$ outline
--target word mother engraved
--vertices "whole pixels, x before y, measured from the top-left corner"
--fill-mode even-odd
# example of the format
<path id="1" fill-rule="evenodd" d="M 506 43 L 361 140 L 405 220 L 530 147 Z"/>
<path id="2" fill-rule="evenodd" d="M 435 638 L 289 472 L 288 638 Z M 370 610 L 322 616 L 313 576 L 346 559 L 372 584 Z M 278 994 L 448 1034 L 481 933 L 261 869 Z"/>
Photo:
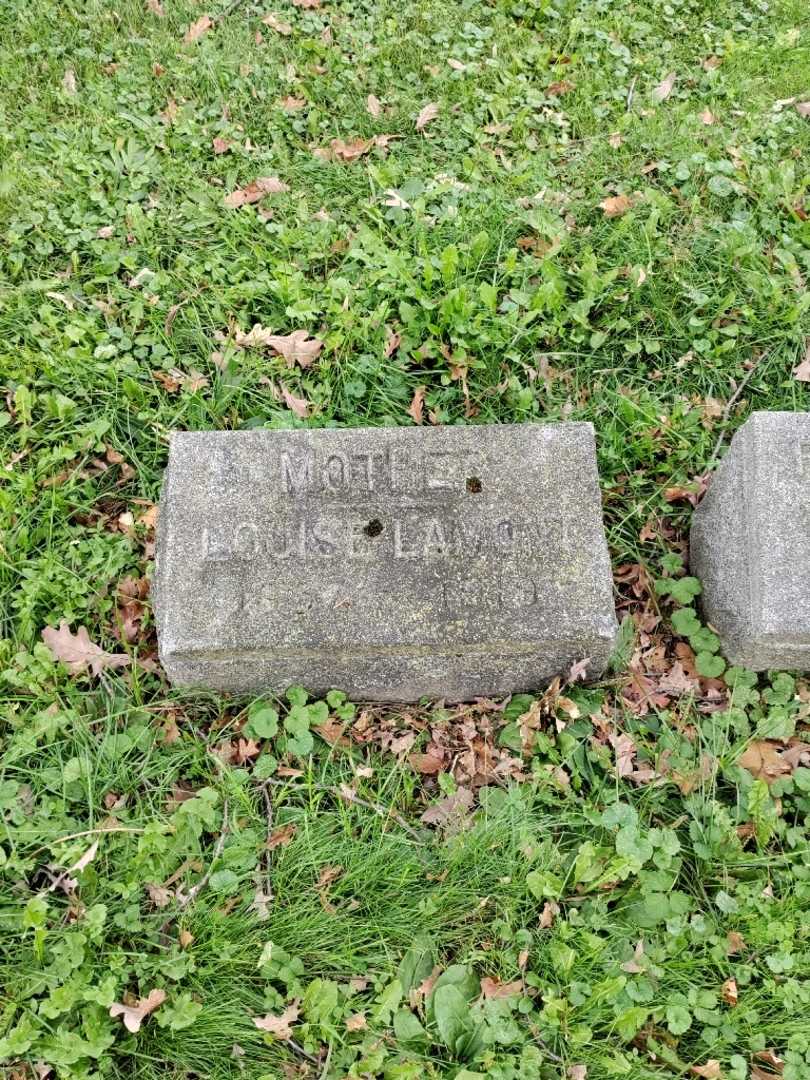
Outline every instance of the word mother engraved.
<path id="1" fill-rule="evenodd" d="M 337 686 L 356 698 L 409 701 L 428 695 L 453 700 L 533 689 L 583 659 L 594 677 L 604 670 L 616 633 L 609 560 L 603 531 L 592 428 L 587 424 L 529 425 L 437 428 L 177 433 L 172 439 L 161 504 L 155 587 L 160 654 L 169 678 L 180 684 L 243 692 L 280 691 L 297 682 L 318 693 Z"/>

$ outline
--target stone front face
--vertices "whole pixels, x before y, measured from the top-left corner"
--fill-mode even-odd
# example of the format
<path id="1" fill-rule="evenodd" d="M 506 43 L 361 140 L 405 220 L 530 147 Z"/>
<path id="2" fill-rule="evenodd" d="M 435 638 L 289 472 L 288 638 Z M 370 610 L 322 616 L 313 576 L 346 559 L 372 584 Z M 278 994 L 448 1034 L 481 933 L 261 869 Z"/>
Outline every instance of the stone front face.
<path id="1" fill-rule="evenodd" d="M 302 685 L 318 693 L 335 686 L 362 700 L 415 700 L 425 695 L 453 700 L 536 688 L 582 659 L 590 658 L 589 674 L 600 674 L 610 654 L 616 630 L 609 560 L 603 531 L 592 427 L 586 423 L 476 427 L 181 433 L 173 435 L 160 512 L 155 597 L 161 658 L 170 679 L 180 684 L 247 692 Z"/>
<path id="2" fill-rule="evenodd" d="M 702 604 L 707 621 L 719 632 L 728 661 L 757 671 L 772 668 L 810 669 L 810 413 L 757 412 L 739 429 L 693 520 L 690 541 L 690 569 L 703 583 Z"/>

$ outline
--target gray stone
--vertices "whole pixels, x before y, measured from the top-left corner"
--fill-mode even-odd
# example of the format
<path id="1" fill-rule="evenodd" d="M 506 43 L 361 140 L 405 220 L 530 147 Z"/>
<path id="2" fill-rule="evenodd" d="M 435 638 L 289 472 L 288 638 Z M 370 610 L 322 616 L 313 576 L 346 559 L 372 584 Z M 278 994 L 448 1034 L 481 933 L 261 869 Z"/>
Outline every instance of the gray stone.
<path id="1" fill-rule="evenodd" d="M 724 459 L 694 515 L 690 539 L 690 568 L 703 584 L 702 605 L 706 619 L 719 634 L 728 661 L 757 671 L 772 668 L 810 669 L 810 413 L 755 412 L 737 432 Z"/>
<path id="2" fill-rule="evenodd" d="M 580 423 L 430 428 L 176 433 L 172 438 L 160 512 L 155 597 L 161 660 L 175 683 L 241 692 L 281 689 L 300 683 L 316 693 L 336 686 L 358 699 L 410 701 L 425 695 L 456 700 L 536 688 L 580 660 L 589 659 L 589 675 L 601 674 L 613 646 L 616 629 L 609 559 L 603 530 L 592 426 Z"/>

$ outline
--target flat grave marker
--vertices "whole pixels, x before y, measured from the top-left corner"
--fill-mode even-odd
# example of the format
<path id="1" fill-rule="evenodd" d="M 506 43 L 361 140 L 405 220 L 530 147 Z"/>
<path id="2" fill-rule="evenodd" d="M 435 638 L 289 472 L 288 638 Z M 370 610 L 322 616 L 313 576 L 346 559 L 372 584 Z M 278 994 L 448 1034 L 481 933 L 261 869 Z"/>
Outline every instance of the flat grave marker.
<path id="1" fill-rule="evenodd" d="M 171 680 L 179 684 L 251 693 L 301 684 L 317 693 L 336 686 L 356 699 L 412 701 L 427 696 L 458 700 L 536 688 L 586 658 L 590 677 L 602 673 L 617 634 L 609 559 L 604 535 L 592 427 L 583 423 L 490 426 L 177 433 L 172 438 L 160 510 L 155 595 L 161 660 Z"/>
<path id="2" fill-rule="evenodd" d="M 810 669 L 810 413 L 769 412 L 754 412 L 737 432 L 694 517 L 690 537 L 690 568 L 703 584 L 702 604 L 705 617 L 718 633 L 728 661 L 757 671 L 772 668 Z"/>

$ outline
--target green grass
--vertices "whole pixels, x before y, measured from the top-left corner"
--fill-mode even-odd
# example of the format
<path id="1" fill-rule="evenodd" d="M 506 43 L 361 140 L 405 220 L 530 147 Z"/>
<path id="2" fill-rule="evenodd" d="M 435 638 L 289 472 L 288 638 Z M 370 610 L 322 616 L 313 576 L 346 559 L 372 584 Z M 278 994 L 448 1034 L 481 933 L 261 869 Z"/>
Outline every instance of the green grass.
<path id="1" fill-rule="evenodd" d="M 611 553 L 617 567 L 640 563 L 652 579 L 677 580 L 690 504 L 663 492 L 696 484 L 722 432 L 728 436 L 753 408 L 807 409 L 808 388 L 792 376 L 810 334 L 810 124 L 787 99 L 810 97 L 810 38 L 804 2 L 544 0 L 394 4 L 324 0 L 320 8 L 245 2 L 206 9 L 216 24 L 193 45 L 181 39 L 206 8 L 165 0 L 162 18 L 137 2 L 0 3 L 0 629 L 0 1070 L 17 1079 L 44 1061 L 60 1077 L 358 1077 L 543 1078 L 651 1078 L 703 1075 L 762 1080 L 771 1048 L 791 1080 L 810 1073 L 807 769 L 768 784 L 737 763 L 751 739 L 806 737 L 806 683 L 730 674 L 731 706 L 715 712 L 688 697 L 632 712 L 623 701 L 621 672 L 597 691 L 570 691 L 582 715 L 574 720 L 559 701 L 523 748 L 514 724 L 530 702 L 465 716 L 523 764 L 525 781 L 481 788 L 469 827 L 450 836 L 419 821 L 425 808 L 455 792 L 457 775 L 421 780 L 406 759 L 384 751 L 386 733 L 420 722 L 419 749 L 439 727 L 463 745 L 463 718 L 431 707 L 373 716 L 372 737 L 339 750 L 317 736 L 298 753 L 279 735 L 241 763 L 213 753 L 244 727 L 247 703 L 172 693 L 154 668 L 154 629 L 147 603 L 123 645 L 121 581 L 150 575 L 153 535 L 140 519 L 157 498 L 171 429 L 406 424 L 416 388 L 425 387 L 425 417 L 442 424 L 581 419 L 595 423 Z M 64 620 L 112 652 L 125 648 L 146 663 L 91 679 L 55 663 L 40 633 Z M 621 614 L 661 611 L 650 644 L 625 622 L 624 664 L 660 644 L 670 665 L 688 587 L 635 597 L 619 574 Z M 257 322 L 281 335 L 304 328 L 325 346 L 306 371 L 233 340 Z M 609 734 L 630 734 L 653 782 L 617 779 Z M 131 1035 L 108 1007 L 165 989 L 166 1001 Z M 290 190 L 233 211 L 222 198 L 260 176 L 278 176 Z M 352 163 L 321 159 L 313 150 L 379 134 L 393 137 Z M 251 1020 L 299 1002 L 292 1043 L 261 1034 Z M 479 1000 L 481 978 L 524 982 L 511 998 Z M 99 840 L 75 887 L 49 887 Z M 435 963 L 446 988 L 408 998 Z M 616 194 L 631 197 L 627 213 L 609 218 L 599 204 Z M 267 833 L 292 822 L 293 840 L 267 853 Z M 286 408 L 281 385 L 311 405 L 307 420 Z M 307 716 L 358 717 L 336 698 Z M 657 105 L 651 91 L 674 71 L 673 93 Z M 418 133 L 414 119 L 432 101 L 439 115 Z M 269 11 L 292 27 L 287 36 L 260 22 Z M 252 903 L 257 890 L 272 894 L 265 921 Z M 744 377 L 747 382 L 725 424 L 723 409 Z M 328 890 L 317 886 L 323 868 L 340 867 Z M 722 1000 L 726 980 L 736 980 L 739 1004 Z M 699 649 L 724 668 L 704 630 Z M 341 783 L 353 786 L 364 804 L 340 798 Z M 539 922 L 546 903 L 560 907 L 549 927 Z M 174 785 L 204 794 L 173 802 Z M 361 1012 L 367 1027 L 348 1031 L 345 1020 Z M 159 908 L 147 886 L 169 889 Z M 729 932 L 745 940 L 729 955 Z"/>

